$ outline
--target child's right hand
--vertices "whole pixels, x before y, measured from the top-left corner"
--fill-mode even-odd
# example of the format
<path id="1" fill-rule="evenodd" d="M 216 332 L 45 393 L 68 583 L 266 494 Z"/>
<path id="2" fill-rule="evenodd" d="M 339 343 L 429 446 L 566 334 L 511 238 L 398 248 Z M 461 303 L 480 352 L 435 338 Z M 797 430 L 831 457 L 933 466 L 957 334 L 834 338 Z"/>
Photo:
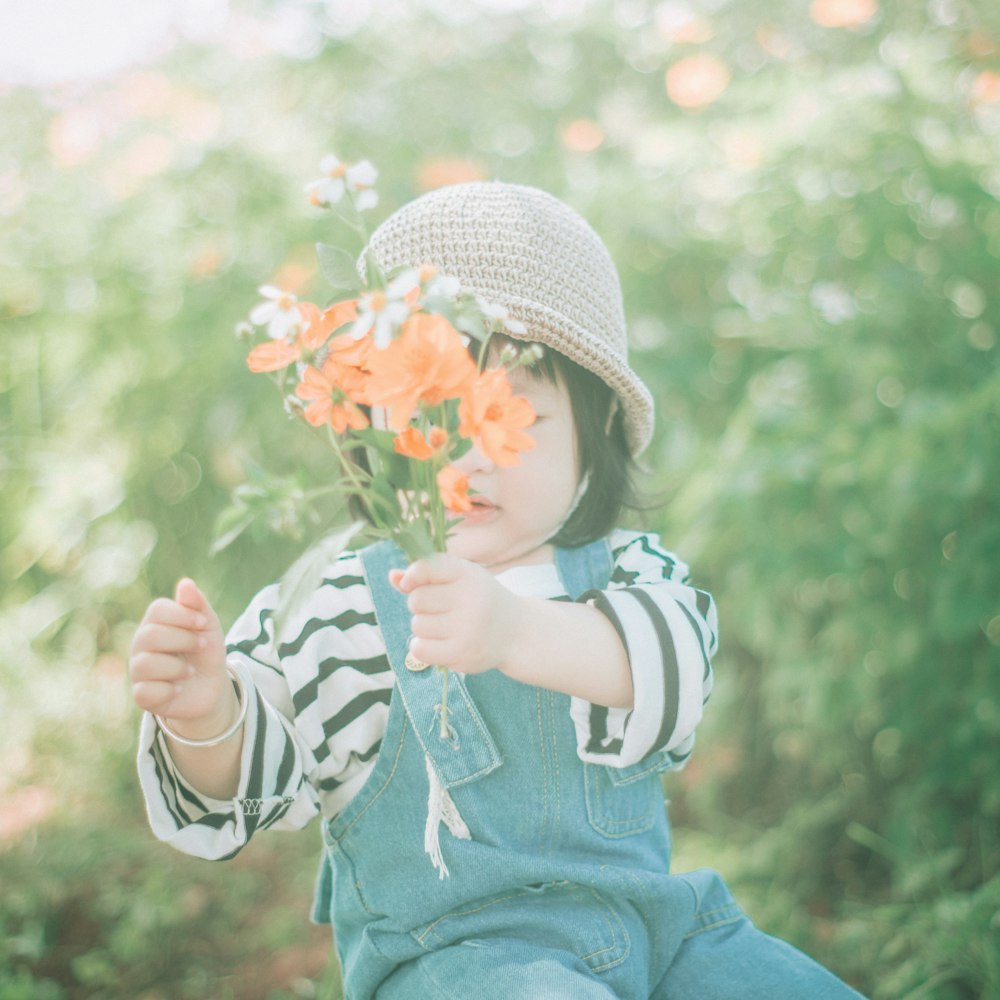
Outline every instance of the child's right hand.
<path id="1" fill-rule="evenodd" d="M 192 580 L 183 578 L 177 585 L 174 599 L 160 598 L 150 604 L 137 630 L 130 649 L 129 664 L 133 698 L 139 708 L 169 719 L 180 734 L 195 739 L 213 736 L 231 724 L 237 699 L 227 671 L 224 635 L 213 608 Z"/>

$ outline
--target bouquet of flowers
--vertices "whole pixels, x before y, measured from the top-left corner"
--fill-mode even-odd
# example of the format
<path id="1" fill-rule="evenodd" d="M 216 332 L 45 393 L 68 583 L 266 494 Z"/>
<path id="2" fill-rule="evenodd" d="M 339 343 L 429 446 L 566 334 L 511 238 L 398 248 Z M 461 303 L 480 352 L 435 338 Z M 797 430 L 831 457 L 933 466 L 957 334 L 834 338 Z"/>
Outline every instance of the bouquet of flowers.
<path id="1" fill-rule="evenodd" d="M 328 563 L 363 526 L 372 537 L 393 540 L 412 561 L 445 550 L 449 530 L 474 503 L 467 478 L 454 464 L 473 444 L 500 467 L 514 465 L 534 441 L 525 431 L 535 419 L 528 400 L 514 395 L 507 376 L 514 367 L 536 360 L 533 348 L 487 351 L 486 343 L 495 332 L 521 336 L 526 330 L 503 309 L 462 288 L 459 281 L 428 264 L 384 274 L 371 253 L 358 269 L 356 255 L 339 246 L 317 245 L 320 268 L 336 294 L 324 307 L 267 284 L 258 289 L 263 297 L 240 330 L 256 342 L 246 359 L 249 369 L 273 379 L 287 413 L 325 436 L 337 466 L 330 484 L 309 495 L 289 495 L 287 503 L 308 502 L 321 492 L 341 494 L 347 507 L 363 517 L 327 536 L 294 566 L 283 582 L 277 626 Z M 321 162 L 322 177 L 306 187 L 311 204 L 336 210 L 366 246 L 369 235 L 362 216 L 377 204 L 375 168 L 366 160 L 349 165 L 330 155 Z M 259 479 L 240 488 L 217 526 L 215 550 L 224 548 L 257 518 L 254 499 L 267 492 Z M 447 673 L 443 671 L 442 730 L 446 730 Z"/>

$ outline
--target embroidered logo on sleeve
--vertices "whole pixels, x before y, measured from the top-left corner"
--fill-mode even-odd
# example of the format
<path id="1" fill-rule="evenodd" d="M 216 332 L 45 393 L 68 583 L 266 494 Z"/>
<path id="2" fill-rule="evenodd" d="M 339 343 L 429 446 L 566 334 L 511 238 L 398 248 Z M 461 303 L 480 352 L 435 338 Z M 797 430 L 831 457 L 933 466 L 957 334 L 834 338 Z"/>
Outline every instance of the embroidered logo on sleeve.
<path id="1" fill-rule="evenodd" d="M 259 816 L 266 805 L 275 805 L 280 802 L 282 804 L 288 805 L 292 804 L 295 800 L 294 796 L 286 795 L 286 796 L 267 798 L 246 798 L 238 800 L 238 804 L 242 812 L 245 816 L 257 815 Z"/>

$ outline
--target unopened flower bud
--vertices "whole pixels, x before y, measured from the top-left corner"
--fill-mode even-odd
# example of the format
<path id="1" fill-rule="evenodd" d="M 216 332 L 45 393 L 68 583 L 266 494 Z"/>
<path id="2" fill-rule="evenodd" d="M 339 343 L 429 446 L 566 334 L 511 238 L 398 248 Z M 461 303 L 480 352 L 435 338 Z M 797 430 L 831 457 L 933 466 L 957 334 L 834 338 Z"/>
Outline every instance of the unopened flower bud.
<path id="1" fill-rule="evenodd" d="M 253 337 L 254 329 L 252 325 L 246 321 L 241 321 L 234 326 L 234 334 L 237 339 L 245 341 L 249 340 Z"/>
<path id="2" fill-rule="evenodd" d="M 306 408 L 304 402 L 294 395 L 289 395 L 284 397 L 284 408 L 287 415 L 293 419 L 299 419 Z"/>

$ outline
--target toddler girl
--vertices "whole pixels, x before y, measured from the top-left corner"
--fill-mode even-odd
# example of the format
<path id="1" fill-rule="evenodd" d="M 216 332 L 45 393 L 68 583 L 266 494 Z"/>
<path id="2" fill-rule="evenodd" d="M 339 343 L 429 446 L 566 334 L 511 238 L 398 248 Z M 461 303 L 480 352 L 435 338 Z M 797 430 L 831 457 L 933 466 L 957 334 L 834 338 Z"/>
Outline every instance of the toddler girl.
<path id="1" fill-rule="evenodd" d="M 145 710 L 138 761 L 155 835 L 183 851 L 209 859 L 229 858 L 265 827 L 300 828 L 319 814 L 325 847 L 313 918 L 332 922 L 348 1000 L 436 998 L 629 1000 L 857 997 L 856 993 L 795 949 L 755 929 L 713 872 L 669 875 L 670 843 L 659 772 L 684 764 L 711 685 L 717 626 L 712 598 L 689 585 L 687 567 L 652 535 L 615 527 L 629 495 L 631 463 L 650 439 L 654 407 L 648 391 L 627 364 L 625 326 L 617 274 L 602 241 L 574 211 L 540 190 L 497 182 L 446 187 L 411 202 L 376 229 L 369 246 L 384 271 L 429 263 L 508 311 L 544 350 L 538 366 L 516 368 L 511 378 L 538 415 L 519 465 L 499 468 L 475 447 L 457 462 L 474 492 L 474 507 L 452 531 L 446 555 L 408 565 L 388 542 L 342 554 L 277 636 L 274 627 L 277 587 L 261 590 L 225 640 L 210 604 L 191 580 L 180 581 L 174 599 L 153 601 L 135 636 L 130 663 L 135 701 Z M 446 724 L 441 728 L 440 679 L 428 662 L 452 670 Z"/>

